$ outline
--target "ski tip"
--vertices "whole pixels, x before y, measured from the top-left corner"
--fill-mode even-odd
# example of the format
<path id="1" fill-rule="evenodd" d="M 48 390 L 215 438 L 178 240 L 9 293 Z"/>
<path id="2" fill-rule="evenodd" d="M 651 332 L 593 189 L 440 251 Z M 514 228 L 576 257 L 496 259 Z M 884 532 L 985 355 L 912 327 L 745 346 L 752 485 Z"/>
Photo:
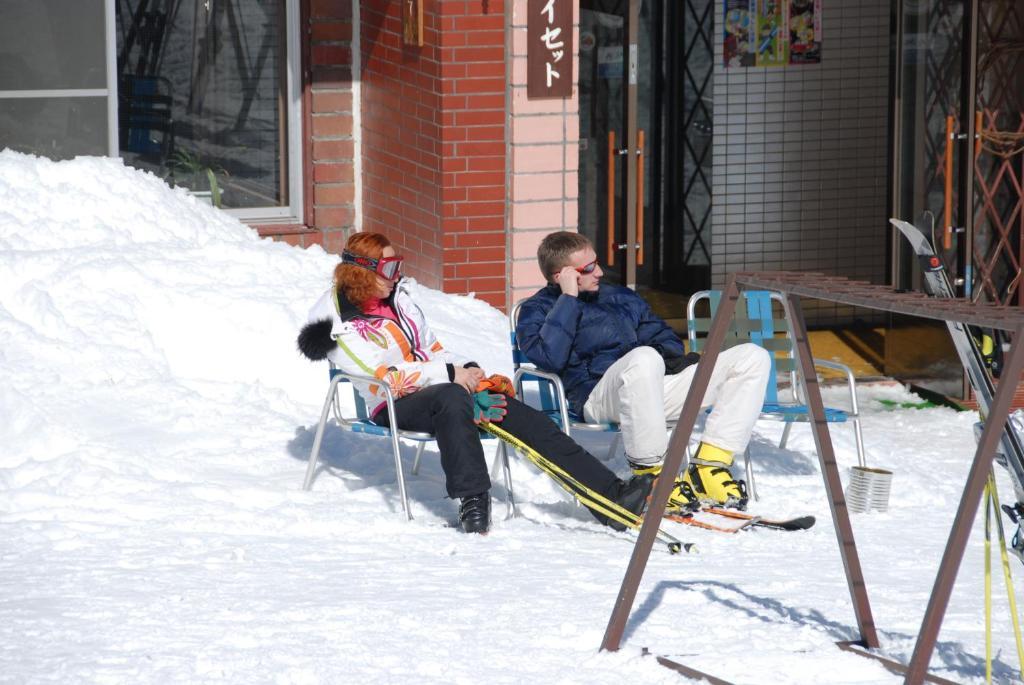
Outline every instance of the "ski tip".
<path id="1" fill-rule="evenodd" d="M 816 518 L 812 515 L 808 515 L 792 519 L 789 524 L 793 530 L 805 530 L 814 526 L 816 522 Z"/>

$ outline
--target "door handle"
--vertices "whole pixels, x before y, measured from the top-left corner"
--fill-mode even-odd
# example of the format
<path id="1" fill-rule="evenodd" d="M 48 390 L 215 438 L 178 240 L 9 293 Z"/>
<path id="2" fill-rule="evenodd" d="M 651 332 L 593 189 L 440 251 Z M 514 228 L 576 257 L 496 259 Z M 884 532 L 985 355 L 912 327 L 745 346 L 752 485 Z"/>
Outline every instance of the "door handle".
<path id="1" fill-rule="evenodd" d="M 637 256 L 636 263 L 638 267 L 644 264 L 644 207 L 645 159 L 644 155 L 645 143 L 645 130 L 639 129 L 637 135 L 637 183 L 636 216 Z"/>
<path id="2" fill-rule="evenodd" d="M 608 266 L 614 266 L 615 262 L 615 199 L 614 195 L 615 189 L 615 165 L 617 152 L 615 131 L 611 129 L 608 133 L 607 160 L 607 261 Z"/>

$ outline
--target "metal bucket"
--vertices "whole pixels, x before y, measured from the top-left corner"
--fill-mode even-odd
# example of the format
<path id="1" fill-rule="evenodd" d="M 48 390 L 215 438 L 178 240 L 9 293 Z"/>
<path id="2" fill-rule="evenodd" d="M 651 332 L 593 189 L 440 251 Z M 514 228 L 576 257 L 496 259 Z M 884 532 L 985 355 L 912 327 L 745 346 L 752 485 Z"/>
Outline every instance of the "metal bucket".
<path id="1" fill-rule="evenodd" d="M 888 508 L 888 503 L 893 473 L 887 470 L 860 466 L 851 467 L 849 483 L 845 494 L 848 510 L 855 513 L 866 513 L 871 511 L 886 512 Z"/>

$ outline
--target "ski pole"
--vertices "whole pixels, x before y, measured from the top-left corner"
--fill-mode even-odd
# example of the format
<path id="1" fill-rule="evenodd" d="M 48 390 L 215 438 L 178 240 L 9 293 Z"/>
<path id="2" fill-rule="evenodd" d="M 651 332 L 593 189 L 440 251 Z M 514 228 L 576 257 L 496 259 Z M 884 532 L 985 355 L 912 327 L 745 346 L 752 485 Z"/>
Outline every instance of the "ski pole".
<path id="1" fill-rule="evenodd" d="M 1001 516 L 999 516 L 1000 506 L 994 474 L 994 470 L 990 470 L 987 488 L 990 494 L 995 514 L 996 528 L 1000 545 L 1000 550 L 1004 579 L 1008 595 L 1008 599 L 1016 644 L 1020 673 L 1024 678 L 1024 645 L 1018 615 L 1005 537 Z M 985 559 L 988 561 L 988 554 Z"/>

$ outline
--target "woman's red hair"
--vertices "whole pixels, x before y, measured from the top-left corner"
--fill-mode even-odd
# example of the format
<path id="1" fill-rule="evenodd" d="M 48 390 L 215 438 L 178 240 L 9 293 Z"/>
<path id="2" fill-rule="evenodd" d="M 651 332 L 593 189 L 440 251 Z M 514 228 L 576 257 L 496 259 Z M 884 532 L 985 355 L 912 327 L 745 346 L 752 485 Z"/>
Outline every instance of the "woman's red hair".
<path id="1" fill-rule="evenodd" d="M 337 288 L 341 289 L 348 300 L 358 307 L 375 296 L 377 285 L 377 278 L 376 274 L 362 267 L 351 264 L 340 263 L 334 270 L 334 281 Z M 385 248 L 392 244 L 383 234 L 367 232 L 353 234 L 346 243 L 345 249 L 354 254 L 380 260 Z"/>

